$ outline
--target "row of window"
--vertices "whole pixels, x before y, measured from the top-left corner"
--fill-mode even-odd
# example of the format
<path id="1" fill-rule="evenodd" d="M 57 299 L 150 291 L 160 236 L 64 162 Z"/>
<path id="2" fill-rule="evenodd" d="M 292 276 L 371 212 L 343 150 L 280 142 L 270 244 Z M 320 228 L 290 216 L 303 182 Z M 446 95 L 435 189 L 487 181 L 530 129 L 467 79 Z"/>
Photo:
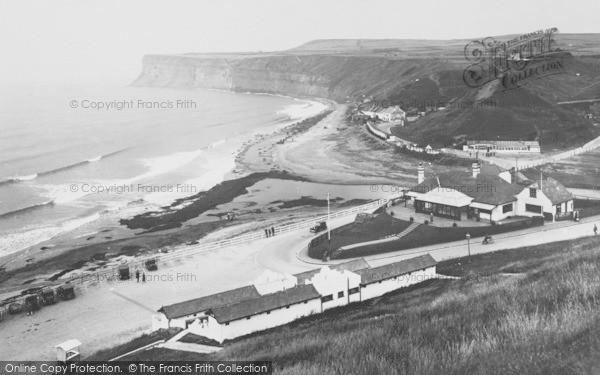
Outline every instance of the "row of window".
<path id="1" fill-rule="evenodd" d="M 324 296 L 321 298 L 321 302 L 323 303 L 331 301 L 334 299 L 333 294 L 331 295 Z M 356 287 L 348 290 L 348 295 L 351 295 L 356 294 L 360 292 L 360 287 Z M 337 293 L 337 298 L 341 298 L 345 297 L 345 295 L 344 291 L 341 291 Z M 290 308 L 290 304 L 284 308 L 288 309 Z M 266 314 L 270 314 L 272 312 L 267 310 Z M 245 318 L 249 320 L 253 317 L 251 316 Z M 307 304 L 308 302 L 307 300 L 302 303 Z M 225 323 L 225 325 L 229 325 L 229 323 Z M 398 278 L 394 277 L 394 280 Z M 381 283 L 381 281 L 378 282 Z"/>
<path id="2" fill-rule="evenodd" d="M 356 294 L 360 292 L 360 287 L 356 287 L 348 290 L 348 295 L 351 295 Z M 324 302 L 328 302 L 333 300 L 333 294 L 331 295 L 325 296 L 321 298 L 321 301 Z M 341 291 L 337 293 L 337 298 L 341 298 L 345 297 L 345 295 L 344 291 Z"/>

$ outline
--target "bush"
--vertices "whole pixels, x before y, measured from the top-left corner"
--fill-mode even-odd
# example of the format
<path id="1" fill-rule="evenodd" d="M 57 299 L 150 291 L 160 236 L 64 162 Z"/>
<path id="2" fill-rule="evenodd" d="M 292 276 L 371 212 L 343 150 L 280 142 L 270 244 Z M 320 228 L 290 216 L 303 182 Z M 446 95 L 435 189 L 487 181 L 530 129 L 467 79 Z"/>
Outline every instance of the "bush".
<path id="1" fill-rule="evenodd" d="M 414 218 L 412 216 L 408 219 L 412 222 L 414 221 Z"/>
<path id="2" fill-rule="evenodd" d="M 456 222 L 454 222 L 453 225 L 453 227 L 457 227 L 458 226 Z"/>
<path id="3" fill-rule="evenodd" d="M 427 220 L 424 220 L 424 224 L 427 225 L 429 224 L 429 220 L 425 219 Z"/>

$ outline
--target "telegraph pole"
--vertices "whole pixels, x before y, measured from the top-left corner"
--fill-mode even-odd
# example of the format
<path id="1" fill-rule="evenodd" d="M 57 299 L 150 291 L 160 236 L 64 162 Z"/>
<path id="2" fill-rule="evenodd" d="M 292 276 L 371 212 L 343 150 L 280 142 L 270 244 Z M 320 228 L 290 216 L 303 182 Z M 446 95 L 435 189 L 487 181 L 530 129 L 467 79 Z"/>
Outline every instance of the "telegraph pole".
<path id="1" fill-rule="evenodd" d="M 331 256 L 331 245 L 330 226 L 330 196 L 328 192 L 327 195 L 327 228 L 328 248 L 328 257 Z"/>

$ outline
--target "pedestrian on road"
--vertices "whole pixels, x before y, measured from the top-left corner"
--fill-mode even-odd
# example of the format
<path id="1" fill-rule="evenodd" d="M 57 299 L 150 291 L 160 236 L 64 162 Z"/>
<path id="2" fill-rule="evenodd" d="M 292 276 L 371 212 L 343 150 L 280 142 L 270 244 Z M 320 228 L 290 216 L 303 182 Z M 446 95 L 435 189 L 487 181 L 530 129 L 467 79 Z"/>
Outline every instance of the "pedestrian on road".
<path id="1" fill-rule="evenodd" d="M 434 221 L 434 217 L 433 213 L 430 213 L 430 223 L 433 223 Z"/>
<path id="2" fill-rule="evenodd" d="M 140 274 L 139 269 L 138 271 L 137 269 L 135 274 L 137 282 L 139 283 Z"/>
<path id="3" fill-rule="evenodd" d="M 267 237 L 269 237 L 269 233 L 268 229 L 265 229 L 265 237 L 269 238 Z"/>
<path id="4" fill-rule="evenodd" d="M 145 283 L 146 281 L 145 271 L 142 275 L 142 282 Z"/>
<path id="5" fill-rule="evenodd" d="M 273 226 L 271 229 L 271 235 L 274 236 L 275 234 L 275 229 Z"/>
<path id="6" fill-rule="evenodd" d="M 593 228 L 595 235 L 597 235 L 598 229 L 596 224 L 594 224 L 594 228 Z"/>

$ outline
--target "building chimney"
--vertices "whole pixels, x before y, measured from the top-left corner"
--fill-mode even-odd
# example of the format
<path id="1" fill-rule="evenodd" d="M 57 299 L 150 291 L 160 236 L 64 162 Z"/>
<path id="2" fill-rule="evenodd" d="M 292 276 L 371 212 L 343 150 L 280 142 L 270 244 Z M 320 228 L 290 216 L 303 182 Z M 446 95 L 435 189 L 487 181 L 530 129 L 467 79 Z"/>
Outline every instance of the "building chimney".
<path id="1" fill-rule="evenodd" d="M 425 179 L 424 171 L 424 167 L 423 167 L 422 163 L 419 163 L 418 169 L 418 184 L 422 183 Z"/>
<path id="2" fill-rule="evenodd" d="M 476 162 L 472 164 L 472 177 L 475 178 L 479 175 L 480 171 L 480 166 L 478 162 Z"/>

